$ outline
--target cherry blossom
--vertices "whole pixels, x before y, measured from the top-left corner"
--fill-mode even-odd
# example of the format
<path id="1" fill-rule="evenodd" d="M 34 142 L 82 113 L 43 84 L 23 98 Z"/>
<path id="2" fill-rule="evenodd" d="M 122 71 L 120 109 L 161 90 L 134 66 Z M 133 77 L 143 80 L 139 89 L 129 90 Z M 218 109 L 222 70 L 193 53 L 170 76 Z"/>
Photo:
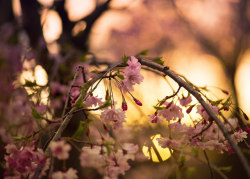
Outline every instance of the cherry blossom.
<path id="1" fill-rule="evenodd" d="M 163 148 L 170 148 L 174 149 L 172 148 L 177 148 L 181 146 L 182 145 L 182 141 L 181 140 L 177 140 L 168 138 L 157 138 L 156 140 L 158 141 L 159 145 Z"/>
<path id="2" fill-rule="evenodd" d="M 159 110 L 159 115 L 161 115 L 169 121 L 171 120 L 182 119 L 184 116 L 183 112 L 182 114 L 182 109 L 178 106 L 172 103 L 165 102 L 164 104 L 166 104 L 166 109 L 163 109 Z"/>
<path id="3" fill-rule="evenodd" d="M 108 123 L 111 122 L 114 124 L 114 126 L 113 124 L 114 129 L 121 127 L 122 127 L 122 123 L 126 121 L 125 118 L 125 114 L 123 110 L 121 109 L 115 109 L 114 107 L 110 109 L 106 109 L 101 113 L 100 117 L 103 121 Z"/>
<path id="4" fill-rule="evenodd" d="M 201 105 L 198 105 L 197 108 L 198 109 L 197 113 L 201 115 L 206 121 L 209 121 L 209 117 L 210 118 L 206 111 L 205 110 Z M 219 112 L 219 108 L 216 106 L 209 105 L 213 112 L 214 112 L 217 116 Z"/>
<path id="5" fill-rule="evenodd" d="M 140 73 L 141 65 L 135 57 L 131 56 L 127 61 L 128 66 L 125 68 L 124 79 L 121 83 L 121 86 L 124 92 L 126 93 L 128 91 L 132 91 L 134 90 L 133 86 L 136 84 L 140 84 L 143 80 L 144 78 Z"/>
<path id="6" fill-rule="evenodd" d="M 182 96 L 184 97 L 180 99 L 180 103 L 182 106 L 186 106 L 192 102 L 192 100 L 191 96 L 186 97 Z"/>
<path id="7" fill-rule="evenodd" d="M 238 142 L 242 142 L 246 137 L 247 139 L 247 132 L 246 132 L 241 129 L 239 131 L 235 132 L 232 134 L 232 138 L 238 143 Z"/>
<path id="8" fill-rule="evenodd" d="M 72 168 L 69 168 L 66 172 L 58 171 L 59 172 L 54 172 L 52 175 L 52 179 L 78 179 L 77 172 L 78 171 Z"/>
<path id="9" fill-rule="evenodd" d="M 163 119 L 159 116 L 156 114 L 152 115 L 149 115 L 147 116 L 151 118 L 150 122 L 152 123 L 156 123 L 163 122 Z"/>
<path id="10" fill-rule="evenodd" d="M 91 95 L 87 97 L 89 98 L 85 99 L 87 100 L 83 102 L 84 104 L 90 107 L 90 106 L 95 105 L 93 106 L 98 106 L 99 104 L 99 106 L 104 104 L 104 103 L 101 98 L 99 98 L 96 96 Z"/>
<path id="11" fill-rule="evenodd" d="M 40 176 L 44 176 L 46 171 L 49 167 L 50 160 L 45 157 L 43 150 L 39 148 L 37 149 L 36 149 L 32 146 L 27 146 L 23 148 L 18 149 L 14 144 L 9 144 L 5 147 L 6 149 L 6 153 L 9 155 L 5 155 L 6 166 L 5 167 L 7 171 L 6 173 L 6 177 L 11 177 L 24 178 L 29 177 L 27 178 L 32 178 L 38 166 L 42 164 L 45 164 L 40 175 Z"/>
<path id="12" fill-rule="evenodd" d="M 65 141 L 52 141 L 50 144 L 50 148 L 52 152 L 52 154 L 53 156 L 58 158 L 59 160 L 63 160 L 68 159 L 69 155 L 69 151 L 71 150 L 71 146 L 70 145 L 65 143 Z"/>

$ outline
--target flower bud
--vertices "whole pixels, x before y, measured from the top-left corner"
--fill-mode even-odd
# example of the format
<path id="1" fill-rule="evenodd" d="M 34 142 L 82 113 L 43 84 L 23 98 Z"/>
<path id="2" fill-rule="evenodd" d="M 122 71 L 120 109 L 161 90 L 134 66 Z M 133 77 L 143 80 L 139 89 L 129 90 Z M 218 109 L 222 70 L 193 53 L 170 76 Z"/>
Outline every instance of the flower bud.
<path id="1" fill-rule="evenodd" d="M 135 103 L 140 106 L 142 106 L 142 104 L 138 99 L 134 98 Z"/>
<path id="2" fill-rule="evenodd" d="M 122 106 L 123 111 L 126 111 L 128 108 L 126 101 L 123 101 Z"/>

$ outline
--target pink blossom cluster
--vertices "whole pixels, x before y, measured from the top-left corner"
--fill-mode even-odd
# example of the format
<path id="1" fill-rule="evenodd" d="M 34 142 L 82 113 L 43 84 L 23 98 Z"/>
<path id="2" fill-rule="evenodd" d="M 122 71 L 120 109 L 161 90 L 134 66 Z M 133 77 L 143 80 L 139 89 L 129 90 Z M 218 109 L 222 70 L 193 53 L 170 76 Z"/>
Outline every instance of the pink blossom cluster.
<path id="1" fill-rule="evenodd" d="M 69 168 L 68 170 L 64 172 L 62 171 L 58 171 L 53 173 L 51 177 L 53 178 L 51 179 L 78 179 L 77 172 L 78 171 L 72 168 Z"/>
<path id="2" fill-rule="evenodd" d="M 128 160 L 134 160 L 135 158 L 135 154 L 138 150 L 138 146 L 130 143 L 127 143 L 123 144 L 122 149 L 116 149 L 115 151 L 115 146 L 107 144 L 105 145 L 98 145 L 100 146 L 95 145 L 90 147 L 84 147 L 82 148 L 82 152 L 80 156 L 81 166 L 84 167 L 92 167 L 96 169 L 99 173 L 103 175 L 105 179 L 117 179 L 120 174 L 124 175 L 126 171 L 130 169 L 130 167 L 128 163 Z"/>
<path id="3" fill-rule="evenodd" d="M 231 147 L 216 124 L 211 125 L 209 128 L 201 133 L 202 130 L 206 128 L 209 124 L 204 123 L 200 122 L 195 125 L 194 127 L 190 126 L 188 126 L 179 122 L 174 122 L 176 123 L 169 124 L 172 134 L 172 136 L 170 137 L 159 138 L 157 139 L 160 146 L 164 148 L 169 148 L 176 149 L 180 148 L 184 146 L 189 146 L 204 149 L 212 150 L 216 150 L 220 153 L 223 153 L 225 151 L 231 153 L 232 151 Z M 225 126 L 227 126 L 232 134 L 231 135 L 233 139 L 234 139 L 236 143 L 242 142 L 243 140 L 247 138 L 247 132 L 246 132 L 241 129 L 237 131 L 234 130 L 238 127 L 237 121 L 238 120 L 234 118 L 230 118 L 229 120 L 228 118 L 228 123 L 225 123 Z M 233 127 L 234 129 L 230 128 Z"/>
<path id="4" fill-rule="evenodd" d="M 122 127 L 124 122 L 126 122 L 125 117 L 125 112 L 121 109 L 116 109 L 113 107 L 110 109 L 103 109 L 105 110 L 101 113 L 100 117 L 103 122 L 106 123 L 112 124 L 114 129 L 120 128 Z"/>
<path id="5" fill-rule="evenodd" d="M 65 160 L 69 158 L 69 152 L 71 149 L 71 145 L 65 143 L 65 141 L 52 141 L 50 144 L 50 148 L 52 152 L 52 155 L 60 160 Z"/>
<path id="6" fill-rule="evenodd" d="M 127 61 L 128 66 L 125 69 L 124 75 L 124 79 L 121 83 L 123 91 L 126 93 L 128 91 L 132 91 L 134 90 L 133 86 L 136 84 L 140 84 L 143 80 L 144 78 L 140 73 L 141 68 L 141 64 L 137 61 L 139 60 L 133 56 L 131 56 Z"/>
<path id="7" fill-rule="evenodd" d="M 46 171 L 49 167 L 50 160 L 45 157 L 43 150 L 39 148 L 35 149 L 35 147 L 34 146 L 30 147 L 31 146 L 21 147 L 19 150 L 16 145 L 12 144 L 9 144 L 5 147 L 7 155 L 4 156 L 6 162 L 5 169 L 6 167 L 5 178 L 32 178 L 38 166 L 42 164 L 46 164 L 45 165 L 40 175 L 40 176 L 44 176 Z"/>

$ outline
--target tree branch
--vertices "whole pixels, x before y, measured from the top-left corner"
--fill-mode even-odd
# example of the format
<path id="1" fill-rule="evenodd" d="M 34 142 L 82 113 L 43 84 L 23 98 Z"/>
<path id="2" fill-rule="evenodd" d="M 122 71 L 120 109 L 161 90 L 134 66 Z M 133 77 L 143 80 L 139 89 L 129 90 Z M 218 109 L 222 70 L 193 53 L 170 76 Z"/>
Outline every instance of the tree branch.
<path id="1" fill-rule="evenodd" d="M 246 172 L 247 175 L 250 179 L 250 168 L 248 163 L 245 157 L 240 149 L 235 142 L 234 142 L 229 133 L 224 125 L 220 120 L 214 113 L 207 103 L 204 100 L 198 92 L 191 86 L 182 79 L 172 71 L 165 67 L 155 63 L 151 61 L 147 61 L 140 58 L 138 59 L 141 64 L 154 69 L 162 72 L 166 75 L 167 75 L 171 78 L 181 86 L 183 87 L 195 97 L 203 107 L 211 118 L 213 120 L 214 120 L 231 146 L 235 152 L 241 163 Z"/>

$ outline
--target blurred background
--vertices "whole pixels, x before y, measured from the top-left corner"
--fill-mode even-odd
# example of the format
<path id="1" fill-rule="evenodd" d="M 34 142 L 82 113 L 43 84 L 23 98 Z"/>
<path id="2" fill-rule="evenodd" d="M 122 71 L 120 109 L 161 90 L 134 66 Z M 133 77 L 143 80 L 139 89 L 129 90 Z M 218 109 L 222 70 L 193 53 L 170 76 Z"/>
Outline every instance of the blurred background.
<path id="1" fill-rule="evenodd" d="M 177 73 L 185 76 L 197 86 L 206 86 L 212 93 L 213 98 L 226 98 L 221 89 L 228 90 L 233 99 L 233 106 L 232 111 L 234 115 L 240 117 L 238 107 L 245 111 L 248 116 L 250 115 L 250 2 L 245 0 L 111 0 L 5 0 L 0 0 L 0 70 L 1 77 L 0 98 L 3 104 L 8 102 L 13 94 L 14 86 L 11 82 L 18 78 L 21 83 L 25 79 L 34 80 L 42 86 L 52 81 L 59 81 L 66 86 L 72 78 L 72 66 L 76 63 L 91 59 L 91 65 L 112 63 L 120 61 L 123 55 L 135 55 L 142 51 L 147 50 L 150 57 L 163 57 L 165 64 Z M 144 146 L 143 138 L 149 138 L 157 134 L 152 129 L 156 128 L 147 124 L 149 119 L 146 115 L 154 112 L 153 106 L 157 100 L 171 94 L 172 90 L 165 80 L 150 72 L 143 71 L 144 81 L 133 94 L 142 101 L 143 107 L 129 110 L 127 114 L 128 125 L 139 130 L 133 137 L 142 140 L 140 146 Z M 130 172 L 123 178 L 174 178 L 171 173 L 173 169 L 167 162 L 155 163 L 149 160 L 142 162 L 134 163 Z M 230 179 L 236 176 L 244 178 L 244 174 L 235 156 L 219 155 L 211 152 L 209 156 L 214 163 L 223 166 L 233 165 L 233 169 L 228 175 Z M 198 179 L 202 172 L 206 178 L 211 178 L 206 164 L 201 165 L 193 160 L 190 164 L 199 168 L 191 175 L 184 176 Z M 96 93 L 100 96 L 105 96 L 105 88 L 101 86 Z M 48 94 L 44 93 L 43 97 L 45 105 Z M 170 81 L 175 91 L 178 86 Z"/>

